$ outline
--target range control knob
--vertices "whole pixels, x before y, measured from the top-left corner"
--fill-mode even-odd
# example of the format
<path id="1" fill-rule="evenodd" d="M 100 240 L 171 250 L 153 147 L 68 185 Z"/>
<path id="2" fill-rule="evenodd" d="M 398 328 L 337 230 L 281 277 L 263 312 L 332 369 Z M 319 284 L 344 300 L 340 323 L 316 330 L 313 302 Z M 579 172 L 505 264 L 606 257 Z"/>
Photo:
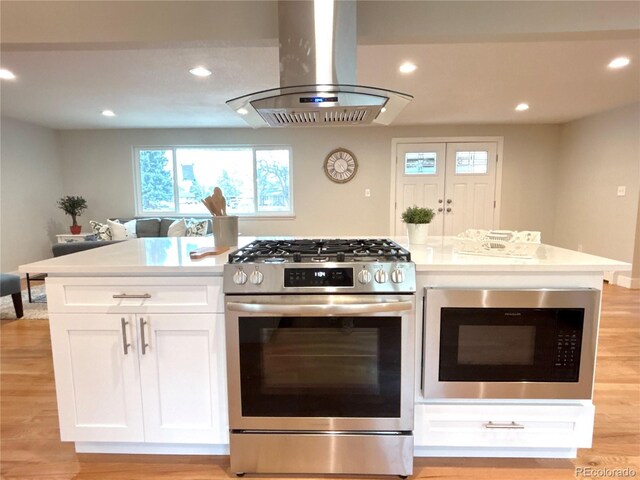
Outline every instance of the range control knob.
<path id="1" fill-rule="evenodd" d="M 254 284 L 255 285 L 260 285 L 263 281 L 264 278 L 263 273 L 256 269 L 254 272 L 252 272 L 249 278 L 250 283 Z"/>
<path id="2" fill-rule="evenodd" d="M 361 284 L 365 285 L 371 282 L 372 278 L 372 274 L 367 270 L 363 269 L 358 275 L 358 280 Z"/>
<path id="3" fill-rule="evenodd" d="M 404 273 L 401 269 L 397 268 L 393 270 L 391 274 L 391 278 L 392 282 L 397 283 L 395 284 L 403 283 L 405 278 Z"/>
<path id="4" fill-rule="evenodd" d="M 233 282 L 237 285 L 244 285 L 247 281 L 247 275 L 244 271 L 240 270 L 238 270 L 233 276 Z"/>
<path id="5" fill-rule="evenodd" d="M 378 283 L 384 283 L 388 281 L 388 276 L 387 272 L 381 269 L 378 269 L 374 275 L 375 281 Z"/>

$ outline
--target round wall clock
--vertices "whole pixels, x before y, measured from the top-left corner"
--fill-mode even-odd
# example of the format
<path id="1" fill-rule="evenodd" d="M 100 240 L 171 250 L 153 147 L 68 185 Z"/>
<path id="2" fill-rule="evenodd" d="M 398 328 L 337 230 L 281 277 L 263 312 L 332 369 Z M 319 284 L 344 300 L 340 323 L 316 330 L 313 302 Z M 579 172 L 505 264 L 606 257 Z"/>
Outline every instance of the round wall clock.
<path id="1" fill-rule="evenodd" d="M 353 153 L 343 148 L 339 148 L 329 153 L 325 159 L 324 164 L 324 169 L 325 173 L 329 179 L 337 183 L 345 183 L 351 180 L 356 174 L 358 167 L 357 159 Z"/>

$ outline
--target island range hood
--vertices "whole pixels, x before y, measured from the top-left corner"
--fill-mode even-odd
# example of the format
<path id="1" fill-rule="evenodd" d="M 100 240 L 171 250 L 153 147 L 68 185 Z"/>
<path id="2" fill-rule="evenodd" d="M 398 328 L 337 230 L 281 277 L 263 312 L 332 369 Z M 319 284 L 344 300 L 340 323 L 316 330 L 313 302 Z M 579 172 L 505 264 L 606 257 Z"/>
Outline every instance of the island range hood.
<path id="1" fill-rule="evenodd" d="M 225 102 L 234 110 L 252 127 L 273 127 L 389 124 L 412 99 L 411 95 L 380 88 L 356 85 L 356 0 L 285 0 L 278 2 L 279 37 L 280 87 L 253 93 L 232 99 Z"/>

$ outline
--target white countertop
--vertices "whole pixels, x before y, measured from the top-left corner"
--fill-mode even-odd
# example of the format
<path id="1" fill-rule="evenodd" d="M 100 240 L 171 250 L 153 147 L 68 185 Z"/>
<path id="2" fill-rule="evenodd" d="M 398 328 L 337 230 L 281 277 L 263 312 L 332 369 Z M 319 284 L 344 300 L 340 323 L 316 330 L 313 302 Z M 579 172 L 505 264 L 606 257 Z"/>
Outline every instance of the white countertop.
<path id="1" fill-rule="evenodd" d="M 202 247 L 214 246 L 213 237 L 172 237 L 135 239 L 20 266 L 20 273 L 42 273 L 68 275 L 200 275 L 221 274 L 229 253 L 239 248 L 235 246 L 222 254 L 195 260 L 189 259 L 189 252 Z M 451 237 L 430 237 L 427 245 L 409 245 L 406 237 L 390 237 L 395 241 L 410 251 L 418 271 L 536 272 L 570 272 L 631 271 L 631 264 L 547 245 L 541 245 L 535 258 L 527 259 L 461 254 L 453 251 Z M 258 238 L 277 238 L 273 237 L 240 237 L 238 244 L 243 246 Z"/>

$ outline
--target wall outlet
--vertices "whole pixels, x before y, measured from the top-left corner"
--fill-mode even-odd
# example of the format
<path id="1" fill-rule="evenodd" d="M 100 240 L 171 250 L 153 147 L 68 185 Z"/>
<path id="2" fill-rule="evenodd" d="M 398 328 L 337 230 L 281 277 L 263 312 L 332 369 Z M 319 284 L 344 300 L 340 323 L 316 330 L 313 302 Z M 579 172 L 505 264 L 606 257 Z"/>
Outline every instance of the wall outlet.
<path id="1" fill-rule="evenodd" d="M 626 194 L 626 186 L 618 186 L 617 189 L 617 196 L 625 196 Z"/>
<path id="2" fill-rule="evenodd" d="M 577 249 L 580 252 L 584 251 L 583 250 L 583 246 L 582 244 L 578 244 Z"/>
<path id="3" fill-rule="evenodd" d="M 368 187 L 366 190 L 365 188 L 364 195 L 366 197 L 371 197 L 371 191 Z"/>

